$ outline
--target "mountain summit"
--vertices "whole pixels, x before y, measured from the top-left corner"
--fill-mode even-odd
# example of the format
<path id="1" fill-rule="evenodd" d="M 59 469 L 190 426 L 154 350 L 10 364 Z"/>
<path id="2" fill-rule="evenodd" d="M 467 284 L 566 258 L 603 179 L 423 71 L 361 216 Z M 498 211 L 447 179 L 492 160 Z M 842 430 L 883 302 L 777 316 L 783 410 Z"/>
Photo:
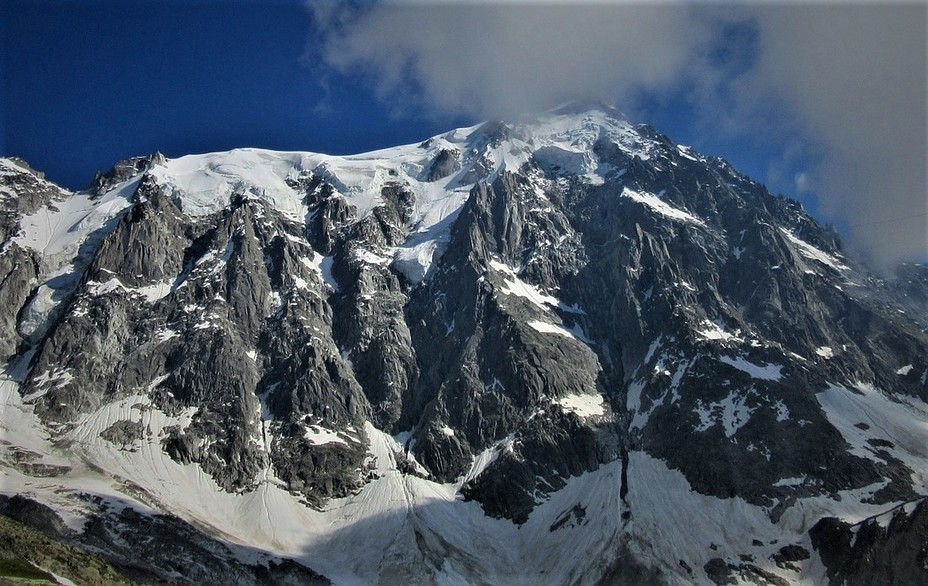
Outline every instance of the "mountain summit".
<path id="1" fill-rule="evenodd" d="M 909 264 L 903 280 L 878 281 L 842 252 L 839 240 L 791 200 L 770 193 L 720 159 L 702 155 L 605 107 L 567 107 L 518 123 L 491 122 L 442 134 L 418 144 L 344 157 L 247 149 L 169 159 L 156 155 L 122 162 L 79 194 L 60 189 L 17 159 L 0 159 L 0 350 L 8 364 L 1 381 L 0 512 L 29 519 L 49 536 L 98 554 L 134 580 L 324 583 L 756 583 L 924 581 L 928 511 L 928 268 Z"/>

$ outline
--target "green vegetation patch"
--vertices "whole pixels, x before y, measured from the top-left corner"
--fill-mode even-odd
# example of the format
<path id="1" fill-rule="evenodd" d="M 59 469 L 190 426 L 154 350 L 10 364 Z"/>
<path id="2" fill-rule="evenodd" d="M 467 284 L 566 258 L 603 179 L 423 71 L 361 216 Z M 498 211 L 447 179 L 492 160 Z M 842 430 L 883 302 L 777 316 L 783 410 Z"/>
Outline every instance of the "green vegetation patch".
<path id="1" fill-rule="evenodd" d="M 0 584 L 10 583 L 13 584 L 57 584 L 54 576 L 49 573 L 37 568 L 27 561 L 20 558 L 0 558 Z"/>
<path id="2" fill-rule="evenodd" d="M 51 572 L 68 579 L 79 585 L 130 585 L 128 581 L 104 561 L 78 548 L 50 538 L 33 529 L 6 517 L 0 515 L 0 584 L 58 584 Z"/>

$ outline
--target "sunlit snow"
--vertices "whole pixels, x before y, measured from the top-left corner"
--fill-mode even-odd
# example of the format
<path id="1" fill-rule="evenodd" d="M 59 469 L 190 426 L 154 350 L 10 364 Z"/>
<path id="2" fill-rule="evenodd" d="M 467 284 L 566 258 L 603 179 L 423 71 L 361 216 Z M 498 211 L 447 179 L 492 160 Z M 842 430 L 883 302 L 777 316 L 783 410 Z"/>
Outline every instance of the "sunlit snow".
<path id="1" fill-rule="evenodd" d="M 335 189 L 335 197 L 342 197 L 358 212 L 356 221 L 369 215 L 376 206 L 384 205 L 383 189 L 389 185 L 399 185 L 413 193 L 414 200 L 408 240 L 392 251 L 394 267 L 415 284 L 425 278 L 442 254 L 452 220 L 461 208 L 476 180 L 492 182 L 504 172 L 518 172 L 524 164 L 533 163 L 546 167 L 579 172 L 590 183 L 601 184 L 612 168 L 599 162 L 593 148 L 600 140 L 608 140 L 628 154 L 646 160 L 657 146 L 653 140 L 642 137 L 629 122 L 603 110 L 578 113 L 561 110 L 545 114 L 530 123 L 515 124 L 505 141 L 488 140 L 483 125 L 455 130 L 420 142 L 346 157 L 302 152 L 281 152 L 250 148 L 187 156 L 167 161 L 149 171 L 187 215 L 194 217 L 208 216 L 228 207 L 234 198 L 262 200 L 296 222 L 305 223 L 309 213 L 298 180 L 311 174 L 320 177 Z M 428 169 L 440 151 L 456 152 L 462 159 L 461 170 L 437 181 L 427 181 Z M 701 223 L 697 218 L 642 195 L 660 213 Z M 474 168 L 490 163 L 485 175 L 471 173 Z"/>
<path id="2" fill-rule="evenodd" d="M 842 263 L 835 257 L 826 253 L 814 246 L 802 240 L 787 230 L 780 229 L 788 240 L 794 244 L 801 255 L 809 259 L 814 260 L 838 271 L 846 271 L 850 270 L 848 266 Z"/>
<path id="3" fill-rule="evenodd" d="M 696 427 L 696 431 L 706 431 L 715 425 L 721 425 L 726 437 L 730 438 L 751 419 L 752 414 L 756 411 L 756 407 L 747 405 L 747 401 L 751 394 L 732 391 L 727 397 L 720 401 L 706 404 L 701 401 L 697 403 L 696 412 L 700 419 L 700 424 Z"/>
<path id="4" fill-rule="evenodd" d="M 583 310 L 573 305 L 569 305 L 550 295 L 543 292 L 537 287 L 522 280 L 517 274 L 516 270 L 501 262 L 490 260 L 489 264 L 493 270 L 506 276 L 504 286 L 498 290 L 504 295 L 517 296 L 526 299 L 538 307 L 544 310 L 555 308 L 568 313 L 583 314 Z M 565 330 L 565 335 L 574 336 L 573 332 Z M 553 333 L 560 333 L 549 330 L 538 330 Z"/>
<path id="5" fill-rule="evenodd" d="M 565 412 L 571 412 L 576 414 L 581 417 L 601 416 L 605 413 L 604 400 L 602 396 L 598 394 L 571 394 L 560 398 L 557 402 Z"/>
<path id="6" fill-rule="evenodd" d="M 340 436 L 338 432 L 316 425 L 305 426 L 304 433 L 304 437 L 311 445 L 322 445 L 335 443 L 340 444 L 347 445 L 347 442 Z"/>
<path id="7" fill-rule="evenodd" d="M 704 225 L 703 221 L 689 213 L 674 207 L 670 205 L 655 195 L 648 193 L 635 191 L 627 187 L 623 187 L 622 195 L 646 206 L 661 215 L 668 218 L 687 222 L 699 225 Z"/>
<path id="8" fill-rule="evenodd" d="M 727 342 L 732 341 L 743 341 L 743 338 L 738 335 L 740 332 L 734 334 L 727 331 L 717 323 L 705 319 L 700 325 L 700 327 L 695 333 L 706 340 Z"/>
<path id="9" fill-rule="evenodd" d="M 834 357 L 834 351 L 831 347 L 827 346 L 821 346 L 815 349 L 815 353 L 822 358 L 826 359 L 830 359 Z"/>
<path id="10" fill-rule="evenodd" d="M 896 395 L 892 399 L 871 385 L 859 383 L 853 391 L 838 385 L 834 385 L 815 395 L 830 423 L 839 430 L 851 447 L 854 454 L 871 459 L 875 457 L 867 440 L 875 438 L 891 442 L 895 447 L 886 449 L 909 466 L 914 472 L 913 478 L 923 487 L 928 485 L 928 404 L 914 397 Z M 859 423 L 866 423 L 866 429 L 862 429 Z"/>
<path id="11" fill-rule="evenodd" d="M 772 364 L 758 365 L 751 362 L 742 357 L 722 356 L 720 361 L 748 374 L 754 378 L 772 381 L 780 380 L 782 367 L 781 365 Z"/>

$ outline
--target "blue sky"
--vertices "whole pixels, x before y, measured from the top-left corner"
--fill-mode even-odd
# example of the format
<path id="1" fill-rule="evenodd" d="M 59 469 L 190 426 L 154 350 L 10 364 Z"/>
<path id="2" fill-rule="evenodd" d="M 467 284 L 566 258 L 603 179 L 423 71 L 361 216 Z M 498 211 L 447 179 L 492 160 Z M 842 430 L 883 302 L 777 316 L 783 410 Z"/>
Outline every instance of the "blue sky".
<path id="1" fill-rule="evenodd" d="M 78 189 L 120 159 L 160 150 L 169 157 L 245 146 L 342 154 L 413 142 L 454 127 L 545 108 L 572 98 L 595 98 L 613 102 L 636 121 L 650 123 L 673 140 L 724 158 L 774 191 L 798 198 L 820 219 L 836 224 L 852 247 L 877 264 L 928 257 L 925 211 L 925 4 L 723 6 L 695 3 L 655 7 L 605 2 L 581 5 L 520 2 L 467 4 L 450 2 L 363 3 L 361 10 L 342 3 L 288 1 L 135 1 L 0 0 L 0 66 L 2 70 L 0 154 L 20 156 L 61 184 Z"/>
<path id="2" fill-rule="evenodd" d="M 388 107 L 349 75 L 321 84 L 319 68 L 304 59 L 312 15 L 300 2 L 265 2 L 260 5 L 234 2 L 137 2 L 72 2 L 32 0 L 3 4 L 3 141 L 0 145 L 3 154 L 21 156 L 52 179 L 72 188 L 84 188 L 96 170 L 107 170 L 119 159 L 161 151 L 170 156 L 251 146 L 283 150 L 308 150 L 340 154 L 418 140 L 453 120 L 423 121 L 389 116 Z"/>

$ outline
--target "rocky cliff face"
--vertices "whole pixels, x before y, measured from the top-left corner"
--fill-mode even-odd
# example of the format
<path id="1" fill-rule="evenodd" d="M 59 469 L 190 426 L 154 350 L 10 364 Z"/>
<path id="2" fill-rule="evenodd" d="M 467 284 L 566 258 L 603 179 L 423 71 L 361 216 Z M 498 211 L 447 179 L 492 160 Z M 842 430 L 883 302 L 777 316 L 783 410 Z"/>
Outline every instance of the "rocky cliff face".
<path id="1" fill-rule="evenodd" d="M 10 362 L 3 387 L 7 413 L 24 413 L 32 444 L 7 438 L 8 486 L 32 491 L 14 452 L 41 461 L 81 459 L 102 475 L 133 483 L 131 498 L 240 542 L 295 558 L 327 575 L 343 571 L 357 579 L 522 579 L 537 571 L 553 580 L 585 583 L 605 579 L 666 582 L 741 579 L 766 583 L 815 577 L 822 532 L 806 533 L 823 516 L 854 522 L 919 498 L 928 491 L 928 339 L 924 267 L 908 264 L 899 280 L 876 280 L 843 254 L 836 234 L 819 226 L 796 202 L 773 195 L 723 162 L 674 144 L 651 128 L 632 125 L 608 108 L 564 109 L 521 123 L 495 123 L 454 131 L 422 143 L 353 157 L 244 150 L 166 160 L 159 155 L 128 161 L 97 177 L 90 191 L 68 194 L 16 160 L 1 160 L 0 349 Z M 847 549 L 835 525 L 820 559 L 832 577 L 845 574 Z M 663 507 L 701 526 L 684 544 L 661 537 L 664 525 L 677 522 Z M 482 539 L 509 543 L 528 574 L 472 544 Z M 336 563 L 332 551 L 364 549 L 355 566 Z M 588 543 L 587 556 L 566 556 L 575 543 Z M 61 486 L 90 482 L 70 471 Z M 723 510 L 726 522 L 699 520 Z"/>

